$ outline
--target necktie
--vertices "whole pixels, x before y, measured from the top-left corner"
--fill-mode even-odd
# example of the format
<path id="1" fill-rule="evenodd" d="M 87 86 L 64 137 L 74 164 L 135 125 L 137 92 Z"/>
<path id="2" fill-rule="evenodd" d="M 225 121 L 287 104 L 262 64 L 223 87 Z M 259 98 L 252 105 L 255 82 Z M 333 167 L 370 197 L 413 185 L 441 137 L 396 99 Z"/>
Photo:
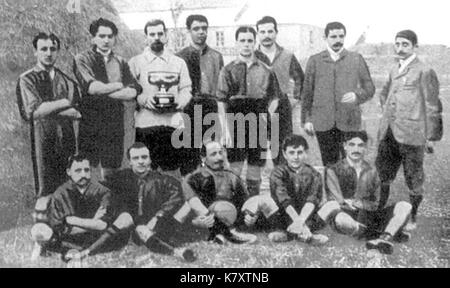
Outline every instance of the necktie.
<path id="1" fill-rule="evenodd" d="M 143 179 L 139 179 L 138 182 L 138 189 L 139 187 L 138 196 L 138 216 L 142 216 L 143 214 L 143 198 L 145 190 L 145 180 Z"/>

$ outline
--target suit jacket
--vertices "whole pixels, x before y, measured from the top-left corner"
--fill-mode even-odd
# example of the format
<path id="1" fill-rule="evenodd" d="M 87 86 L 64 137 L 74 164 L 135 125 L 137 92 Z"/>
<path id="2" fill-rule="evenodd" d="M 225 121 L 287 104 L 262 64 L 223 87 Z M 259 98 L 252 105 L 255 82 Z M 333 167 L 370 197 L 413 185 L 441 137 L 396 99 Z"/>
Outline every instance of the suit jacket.
<path id="1" fill-rule="evenodd" d="M 397 64 L 390 72 L 388 81 L 384 86 L 380 94 L 380 101 L 383 108 L 383 114 L 380 125 L 378 136 L 378 141 L 384 138 L 389 127 L 391 127 L 394 137 L 401 144 L 420 146 L 425 144 L 427 140 L 432 141 L 439 141 L 442 137 L 443 132 L 442 125 L 442 104 L 439 98 L 439 82 L 435 71 L 428 67 L 417 58 L 400 74 Z"/>
<path id="2" fill-rule="evenodd" d="M 371 78 L 367 64 L 361 55 L 357 53 L 345 50 L 341 53 L 341 57 L 337 62 L 333 61 L 328 51 L 327 50 L 312 56 L 308 61 L 302 95 L 302 123 L 312 122 L 316 131 L 326 131 L 330 130 L 335 126 L 342 131 L 357 131 L 361 129 L 361 112 L 360 105 L 372 98 L 375 92 L 375 88 Z M 357 99 L 355 103 L 347 104 L 341 103 L 343 96 L 349 92 L 353 92 L 357 95 Z"/>

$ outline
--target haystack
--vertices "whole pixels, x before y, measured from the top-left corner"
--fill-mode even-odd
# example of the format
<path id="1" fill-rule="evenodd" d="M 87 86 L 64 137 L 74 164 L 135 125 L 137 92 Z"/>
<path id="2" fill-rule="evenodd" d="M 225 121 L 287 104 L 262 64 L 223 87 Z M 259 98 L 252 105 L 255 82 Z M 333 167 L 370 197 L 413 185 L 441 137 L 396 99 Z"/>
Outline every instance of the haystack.
<path id="1" fill-rule="evenodd" d="M 61 39 L 62 47 L 57 65 L 69 75 L 73 76 L 71 67 L 73 56 L 89 47 L 90 43 L 89 26 L 92 21 L 101 17 L 111 20 L 118 25 L 119 31 L 117 53 L 128 59 L 142 51 L 143 45 L 143 37 L 130 31 L 121 21 L 115 8 L 109 0 L 0 0 L 0 103 L 0 203 L 11 190 L 23 190 L 23 185 L 32 186 L 33 180 L 31 165 L 29 132 L 28 125 L 20 119 L 16 102 L 15 89 L 19 75 L 35 65 L 35 58 L 33 54 L 32 39 L 40 31 L 55 33 Z M 80 10 L 70 14 L 66 4 L 79 1 L 80 5 Z"/>

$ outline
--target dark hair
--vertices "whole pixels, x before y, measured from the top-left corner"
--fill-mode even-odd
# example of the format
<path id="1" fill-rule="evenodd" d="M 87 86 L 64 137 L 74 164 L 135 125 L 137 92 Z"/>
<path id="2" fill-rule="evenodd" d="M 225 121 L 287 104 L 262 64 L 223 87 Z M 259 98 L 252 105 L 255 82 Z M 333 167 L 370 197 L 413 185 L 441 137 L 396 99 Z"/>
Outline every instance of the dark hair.
<path id="1" fill-rule="evenodd" d="M 238 40 L 238 37 L 240 33 L 252 33 L 255 39 L 256 37 L 256 32 L 254 28 L 249 26 L 240 26 L 236 31 L 235 35 L 235 39 Z"/>
<path id="2" fill-rule="evenodd" d="M 211 140 L 204 142 L 201 148 L 200 153 L 201 157 L 206 157 L 207 155 L 207 146 L 210 144 L 215 143 L 219 143 L 220 145 L 220 142 L 214 140 Z"/>
<path id="3" fill-rule="evenodd" d="M 304 137 L 299 135 L 291 134 L 284 139 L 282 147 L 283 151 L 286 152 L 287 148 L 290 147 L 298 148 L 299 146 L 303 146 L 304 150 L 308 150 L 309 148 L 308 142 L 307 141 Z"/>
<path id="4" fill-rule="evenodd" d="M 400 38 L 404 38 L 408 40 L 412 43 L 413 46 L 417 46 L 418 42 L 418 37 L 416 33 L 414 31 L 410 30 L 403 30 L 399 32 L 396 35 L 395 39 Z"/>
<path id="5" fill-rule="evenodd" d="M 271 24 L 270 23 L 274 24 L 274 28 L 276 32 L 278 32 L 277 23 L 277 22 L 274 17 L 269 16 L 265 16 L 256 23 L 257 30 L 259 31 L 259 25 L 267 24 Z"/>
<path id="6" fill-rule="evenodd" d="M 146 36 L 147 34 L 147 28 L 150 27 L 161 25 L 162 25 L 165 33 L 167 30 L 166 26 L 163 20 L 158 19 L 154 19 L 147 22 L 144 28 L 144 32 Z"/>
<path id="7" fill-rule="evenodd" d="M 129 161 L 131 157 L 130 153 L 132 149 L 138 149 L 145 148 L 149 149 L 148 148 L 144 143 L 140 142 L 137 142 L 135 143 L 131 146 L 128 148 L 127 153 L 127 157 Z"/>
<path id="8" fill-rule="evenodd" d="M 346 28 L 342 23 L 338 22 L 331 22 L 326 25 L 325 32 L 325 37 L 328 37 L 330 31 L 333 30 L 338 30 L 343 29 L 346 36 Z"/>
<path id="9" fill-rule="evenodd" d="M 73 163 L 78 162 L 82 162 L 86 160 L 90 162 L 90 160 L 86 154 L 78 153 L 69 157 L 68 159 L 66 168 L 69 169 L 72 167 Z"/>
<path id="10" fill-rule="evenodd" d="M 112 31 L 114 36 L 117 36 L 118 34 L 118 29 L 116 25 L 112 22 L 108 20 L 103 18 L 99 18 L 99 19 L 94 21 L 90 26 L 90 28 L 89 30 L 91 35 L 94 37 L 96 36 L 100 27 L 109 27 Z"/>
<path id="11" fill-rule="evenodd" d="M 359 131 L 345 132 L 343 138 L 344 143 L 351 140 L 355 138 L 359 138 L 365 143 L 369 142 L 368 141 L 368 135 L 366 131 L 362 130 L 363 131 Z"/>
<path id="12" fill-rule="evenodd" d="M 39 40 L 50 40 L 57 45 L 57 49 L 60 50 L 60 41 L 58 37 L 54 34 L 49 34 L 42 32 L 39 33 L 39 34 L 35 36 L 32 42 L 34 48 L 37 49 L 37 44 Z"/>
<path id="13" fill-rule="evenodd" d="M 207 23 L 209 26 L 209 23 L 206 17 L 202 15 L 196 14 L 195 15 L 191 15 L 187 17 L 186 21 L 186 25 L 187 29 L 191 29 L 191 25 L 192 25 L 194 21 Z"/>

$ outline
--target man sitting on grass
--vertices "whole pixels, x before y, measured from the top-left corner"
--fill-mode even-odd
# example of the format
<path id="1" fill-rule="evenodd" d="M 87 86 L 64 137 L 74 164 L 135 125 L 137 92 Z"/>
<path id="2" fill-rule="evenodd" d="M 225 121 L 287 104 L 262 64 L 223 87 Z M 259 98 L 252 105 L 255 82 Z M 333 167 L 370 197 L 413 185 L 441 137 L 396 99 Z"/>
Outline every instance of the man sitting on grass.
<path id="1" fill-rule="evenodd" d="M 308 149 L 309 149 L 307 141 L 302 136 L 296 135 L 291 135 L 285 139 L 282 147 L 284 156 L 286 163 L 278 165 L 272 173 L 270 180 L 271 198 L 266 196 L 256 196 L 250 199 L 242 208 L 245 214 L 245 225 L 250 226 L 257 225 L 257 222 L 275 232 L 269 233 L 269 239 L 274 242 L 284 242 L 296 239 L 314 245 L 322 245 L 328 242 L 328 238 L 324 235 L 312 233 L 319 230 L 325 226 L 325 222 L 320 218 L 321 212 L 319 205 L 322 199 L 323 189 L 322 179 L 320 173 L 306 163 Z M 261 214 L 266 217 L 260 217 Z"/>
<path id="2" fill-rule="evenodd" d="M 352 132 L 345 136 L 344 147 L 346 158 L 326 169 L 326 186 L 332 200 L 324 205 L 324 213 L 331 222 L 334 229 L 340 233 L 362 238 L 374 239 L 367 242 L 367 249 L 378 249 L 382 254 L 393 254 L 393 240 L 397 242 L 405 242 L 409 240 L 410 234 L 403 231 L 403 228 L 407 222 L 412 208 L 408 202 L 402 201 L 392 205 L 380 207 L 380 193 L 381 183 L 376 169 L 364 160 L 367 149 L 368 136 L 364 130 L 359 132 Z"/>
<path id="3" fill-rule="evenodd" d="M 248 192 L 239 176 L 224 168 L 225 152 L 223 146 L 218 142 L 212 141 L 207 143 L 202 147 L 201 154 L 203 165 L 191 174 L 186 177 L 183 183 L 183 189 L 187 203 L 180 211 L 178 215 L 180 219 L 186 219 L 192 210 L 196 216 L 192 221 L 193 225 L 202 228 L 208 228 L 210 231 L 210 240 L 220 244 L 224 244 L 228 241 L 235 244 L 252 243 L 258 239 L 255 235 L 238 232 L 234 227 L 242 221 L 242 217 L 238 212 L 248 198 Z M 234 214 L 235 217 L 222 217 L 216 213 L 214 208 L 219 201 L 227 201 L 232 211 L 228 211 L 230 215 Z"/>
<path id="4" fill-rule="evenodd" d="M 155 253 L 179 257 L 189 262 L 196 261 L 196 254 L 191 249 L 177 248 L 173 247 L 170 242 L 181 224 L 174 219 L 174 214 L 181 208 L 184 202 L 181 183 L 176 179 L 170 176 L 151 170 L 152 159 L 149 150 L 145 144 L 138 142 L 130 147 L 127 152 L 129 163 L 131 168 L 118 171 L 107 178 L 106 184 L 113 192 L 113 202 L 117 211 L 131 215 L 132 219 L 132 223 L 135 228 L 133 235 L 134 242 L 138 245 L 145 245 L 150 251 Z"/>
<path id="5" fill-rule="evenodd" d="M 52 195 L 38 200 L 39 208 L 48 207 L 41 212 L 39 217 L 31 232 L 35 245 L 32 256 L 32 260 L 37 260 L 46 250 L 63 253 L 63 259 L 68 261 L 74 258 L 81 259 L 90 255 L 120 248 L 127 244 L 129 237 L 128 229 L 133 224 L 130 214 L 124 213 L 115 218 L 110 201 L 111 194 L 110 190 L 98 183 L 91 181 L 90 161 L 83 154 L 70 157 L 66 172 L 70 179 L 56 190 Z M 76 253 L 66 253 L 75 249 Z"/>

